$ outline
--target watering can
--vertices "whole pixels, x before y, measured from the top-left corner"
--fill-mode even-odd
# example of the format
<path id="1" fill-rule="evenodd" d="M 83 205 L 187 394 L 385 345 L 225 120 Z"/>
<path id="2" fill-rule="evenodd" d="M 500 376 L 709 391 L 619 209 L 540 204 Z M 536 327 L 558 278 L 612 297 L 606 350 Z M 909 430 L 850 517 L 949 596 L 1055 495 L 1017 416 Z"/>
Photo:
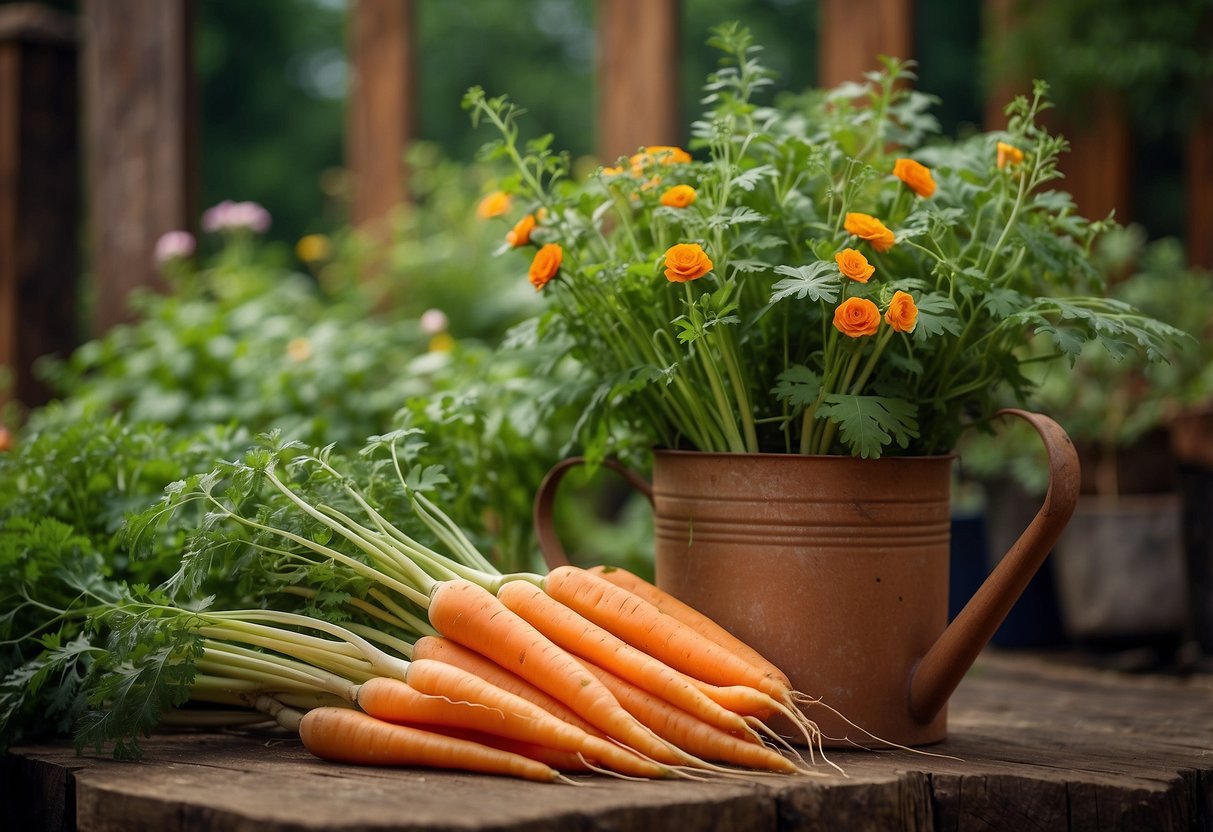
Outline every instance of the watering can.
<path id="1" fill-rule="evenodd" d="M 948 624 L 950 501 L 953 455 L 859 459 L 854 457 L 655 451 L 652 483 L 614 461 L 606 463 L 649 499 L 654 511 L 656 585 L 705 614 L 775 663 L 807 698 L 803 710 L 821 729 L 827 746 L 925 745 L 946 738 L 946 702 L 1043 562 L 1073 512 L 1079 494 L 1079 461 L 1071 440 L 1055 421 L 1040 414 L 1012 409 L 1000 411 L 1031 423 L 1045 445 L 1051 471 L 1042 508 L 954 620 Z M 585 461 L 573 456 L 552 467 L 535 497 L 534 518 L 542 555 L 550 568 L 569 563 L 553 527 L 553 506 L 558 484 L 568 469 Z"/>

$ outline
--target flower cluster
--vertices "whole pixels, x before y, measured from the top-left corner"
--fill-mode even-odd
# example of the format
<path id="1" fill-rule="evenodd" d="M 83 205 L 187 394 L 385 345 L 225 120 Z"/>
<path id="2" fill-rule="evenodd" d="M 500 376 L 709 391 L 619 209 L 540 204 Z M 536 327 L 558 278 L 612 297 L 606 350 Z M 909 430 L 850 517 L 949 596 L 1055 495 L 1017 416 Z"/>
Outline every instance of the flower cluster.
<path id="1" fill-rule="evenodd" d="M 243 230 L 247 230 L 257 234 L 262 234 L 269 230 L 271 220 L 270 215 L 266 209 L 258 203 L 249 201 L 236 202 L 225 200 L 203 212 L 201 222 L 202 230 L 210 233 Z"/>
<path id="2" fill-rule="evenodd" d="M 1009 130 L 950 142 L 937 138 L 928 97 L 912 90 L 908 67 L 893 60 L 863 83 L 781 98 L 775 107 L 753 100 L 770 81 L 745 30 L 727 25 L 713 39 L 732 60 L 707 80 L 708 113 L 692 126 L 694 154 L 674 146 L 648 147 L 573 183 L 567 158 L 549 150 L 550 136 L 519 149 L 514 105 L 473 88 L 464 100 L 475 121 L 490 121 L 502 135 L 489 154 L 514 163 L 508 186 L 480 216 L 513 221 L 502 250 L 534 249 L 528 279 L 551 303 L 533 331 L 536 337 L 562 340 L 585 368 L 588 393 L 582 438 L 591 455 L 626 436 L 665 446 L 740 452 L 849 453 L 870 458 L 889 452 L 950 452 L 962 428 L 989 418 L 1007 394 L 1029 393 L 1022 349 L 1035 332 L 1050 336 L 1054 354 L 1069 356 L 1093 341 L 1159 358 L 1175 333 L 1103 295 L 1102 279 L 1087 256 L 1092 242 L 1109 224 L 1079 219 L 1068 195 L 1041 187 L 1057 176 L 1055 162 L 1066 143 L 1035 124 L 1045 102 L 1043 85 L 1011 105 Z"/>

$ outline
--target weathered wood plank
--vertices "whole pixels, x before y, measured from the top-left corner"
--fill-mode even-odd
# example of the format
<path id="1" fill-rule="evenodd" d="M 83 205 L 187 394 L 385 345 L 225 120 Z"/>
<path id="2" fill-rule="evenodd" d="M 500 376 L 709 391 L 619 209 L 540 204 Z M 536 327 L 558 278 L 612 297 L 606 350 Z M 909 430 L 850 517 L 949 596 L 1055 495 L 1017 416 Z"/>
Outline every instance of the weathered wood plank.
<path id="1" fill-rule="evenodd" d="M 914 58 L 914 0 L 823 0 L 820 4 L 820 31 L 819 86 L 832 87 L 846 81 L 861 81 L 863 73 L 881 68 L 877 57 L 883 55 L 906 60 Z"/>
<path id="2" fill-rule="evenodd" d="M 1213 678 L 1186 681 L 1134 679 L 1011 656 L 984 655 L 953 697 L 951 733 L 947 742 L 914 752 L 832 752 L 847 778 L 819 765 L 820 777 L 759 777 L 759 775 L 711 782 L 628 783 L 601 777 L 581 778 L 582 787 L 551 786 L 466 774 L 333 766 L 314 759 L 294 740 L 263 736 L 175 735 L 149 741 L 147 760 L 139 764 L 73 757 L 65 745 L 20 749 L 0 773 L 12 771 L 12 759 L 73 787 L 79 830 L 132 828 L 290 832 L 300 830 L 849 830 L 1208 829 L 1213 822 Z M 0 798 L 30 792 L 28 777 L 15 785 L 0 778 Z M 49 775 L 74 765 L 70 778 Z"/>
<path id="3" fill-rule="evenodd" d="M 135 287 L 162 287 L 153 259 L 155 242 L 168 230 L 196 228 L 197 194 L 196 84 L 193 63 L 193 0 L 83 0 L 84 74 L 92 264 L 95 299 L 95 327 L 98 333 L 130 318 L 127 296 Z"/>
<path id="4" fill-rule="evenodd" d="M 348 50 L 352 66 L 352 81 L 347 111 L 347 162 L 352 178 L 351 218 L 354 224 L 366 228 L 382 221 L 407 197 L 407 175 L 404 159 L 406 148 L 414 133 L 416 118 L 416 32 L 413 0 L 357 0 L 351 6 Z"/>
<path id="5" fill-rule="evenodd" d="M 77 236 L 79 210 L 77 48 L 74 20 L 68 15 L 31 4 L 0 6 L 0 365 L 12 373 L 12 388 L 0 388 L 0 405 L 11 398 L 31 407 L 45 402 L 50 392 L 31 373 L 34 360 L 48 354 L 65 355 L 76 345 L 76 276 L 79 270 Z"/>
<path id="6" fill-rule="evenodd" d="M 1190 264 L 1207 269 L 1213 269 L 1213 199 L 1213 112 L 1206 112 L 1191 128 L 1188 138 L 1184 180 L 1186 195 L 1186 244 Z"/>
<path id="7" fill-rule="evenodd" d="M 641 146 L 676 145 L 681 141 L 681 123 L 678 93 L 680 54 L 678 0 L 599 0 L 597 27 L 599 41 L 597 146 L 599 157 L 609 164 L 621 156 L 631 155 Z"/>

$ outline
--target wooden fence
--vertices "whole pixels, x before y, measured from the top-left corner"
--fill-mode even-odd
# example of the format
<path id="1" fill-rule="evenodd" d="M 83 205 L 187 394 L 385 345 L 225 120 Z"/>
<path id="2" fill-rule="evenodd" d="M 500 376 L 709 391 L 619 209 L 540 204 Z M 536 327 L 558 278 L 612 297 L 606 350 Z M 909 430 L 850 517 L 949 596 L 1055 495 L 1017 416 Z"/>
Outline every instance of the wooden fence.
<path id="1" fill-rule="evenodd" d="M 15 368 L 15 398 L 30 405 L 44 397 L 28 373 L 37 354 L 67 351 L 74 342 L 77 192 L 88 192 L 89 261 L 85 269 L 94 303 L 94 333 L 126 319 L 126 297 L 133 287 L 157 284 L 151 250 L 163 231 L 195 228 L 198 214 L 197 95 L 192 63 L 193 0 L 83 0 L 77 39 L 75 21 L 33 5 L 0 6 L 0 367 Z M 350 57 L 353 76 L 347 130 L 347 162 L 353 182 L 351 220 L 364 227 L 372 225 L 405 197 L 407 173 L 401 160 L 415 124 L 417 31 L 416 0 L 351 0 Z M 679 0 L 598 0 L 598 149 L 602 158 L 614 158 L 644 144 L 675 144 L 682 130 L 677 116 Z M 875 67 L 878 53 L 913 58 L 915 9 L 912 0 L 819 0 L 815 7 L 820 16 L 819 83 L 828 87 Z M 1076 150 L 1065 159 L 1067 184 L 1085 214 L 1098 217 L 1114 207 L 1120 219 L 1132 219 L 1128 130 L 1123 114 L 1108 106 L 1096 122 L 1067 132 Z M 1189 252 L 1193 263 L 1213 268 L 1213 120 L 1208 119 L 1192 133 L 1186 177 Z M 1005 29 L 1011 0 L 986 0 L 987 24 L 994 33 Z M 76 44 L 81 48 L 83 107 L 87 128 L 77 141 Z M 992 96 L 986 127 L 998 127 L 1006 92 Z M 76 181 L 78 147 L 84 147 L 87 188 Z"/>

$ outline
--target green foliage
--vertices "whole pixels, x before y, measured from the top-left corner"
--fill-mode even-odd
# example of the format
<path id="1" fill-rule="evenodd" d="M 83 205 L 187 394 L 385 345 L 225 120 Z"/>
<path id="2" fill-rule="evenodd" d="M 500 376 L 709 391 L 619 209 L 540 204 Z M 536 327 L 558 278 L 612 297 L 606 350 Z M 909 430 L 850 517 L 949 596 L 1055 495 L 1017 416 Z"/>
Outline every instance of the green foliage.
<path id="1" fill-rule="evenodd" d="M 1135 124 L 1147 135 L 1157 135 L 1167 130 L 1183 130 L 1207 104 L 1207 88 L 1213 77 L 1213 56 L 1208 48 L 1213 6 L 1208 0 L 1176 0 L 1152 6 L 1127 0 L 1068 0 L 1046 3 L 1015 3 L 1014 26 L 1003 41 L 991 49 L 987 59 L 995 78 L 1046 78 L 1060 107 L 1080 119 L 1090 114 L 1089 108 L 1105 95 L 1123 96 Z"/>
<path id="2" fill-rule="evenodd" d="M 579 426 L 581 440 L 594 456 L 622 438 L 715 451 L 791 451 L 879 456 L 883 452 L 938 453 L 950 451 L 965 426 L 988 419 L 1005 393 L 1022 398 L 1033 386 L 1019 367 L 1033 332 L 1049 332 L 1056 352 L 1072 359 L 1090 341 L 1116 354 L 1134 350 L 1155 362 L 1174 346 L 1179 332 L 1103 295 L 1103 275 L 1091 265 L 1090 245 L 1111 223 L 1078 218 L 1067 193 L 1047 190 L 1066 142 L 1040 126 L 1038 116 L 1048 105 L 1045 84 L 1008 107 L 1009 130 L 952 141 L 939 139 L 930 96 L 908 89 L 910 67 L 886 58 L 884 70 L 831 90 L 780 97 L 769 107 L 756 98 L 771 82 L 749 33 L 737 25 L 719 27 L 712 42 L 727 54 L 705 85 L 706 114 L 692 125 L 694 158 L 678 148 L 650 148 L 574 183 L 568 162 L 549 151 L 528 155 L 519 146 L 518 107 L 473 88 L 464 101 L 475 122 L 491 122 L 500 138 L 486 147 L 489 158 L 513 161 L 515 175 L 507 181 L 521 212 L 539 219 L 529 243 L 561 247 L 559 273 L 542 287 L 548 307 L 534 331 L 568 350 L 587 370 L 586 414 Z M 675 186 L 693 186 L 696 197 L 691 205 L 667 204 L 664 196 Z M 850 275 L 834 258 L 852 254 L 876 275 Z M 913 159 L 927 184 L 899 170 Z M 861 315 L 867 324 L 849 328 L 840 321 L 847 314 Z"/>

